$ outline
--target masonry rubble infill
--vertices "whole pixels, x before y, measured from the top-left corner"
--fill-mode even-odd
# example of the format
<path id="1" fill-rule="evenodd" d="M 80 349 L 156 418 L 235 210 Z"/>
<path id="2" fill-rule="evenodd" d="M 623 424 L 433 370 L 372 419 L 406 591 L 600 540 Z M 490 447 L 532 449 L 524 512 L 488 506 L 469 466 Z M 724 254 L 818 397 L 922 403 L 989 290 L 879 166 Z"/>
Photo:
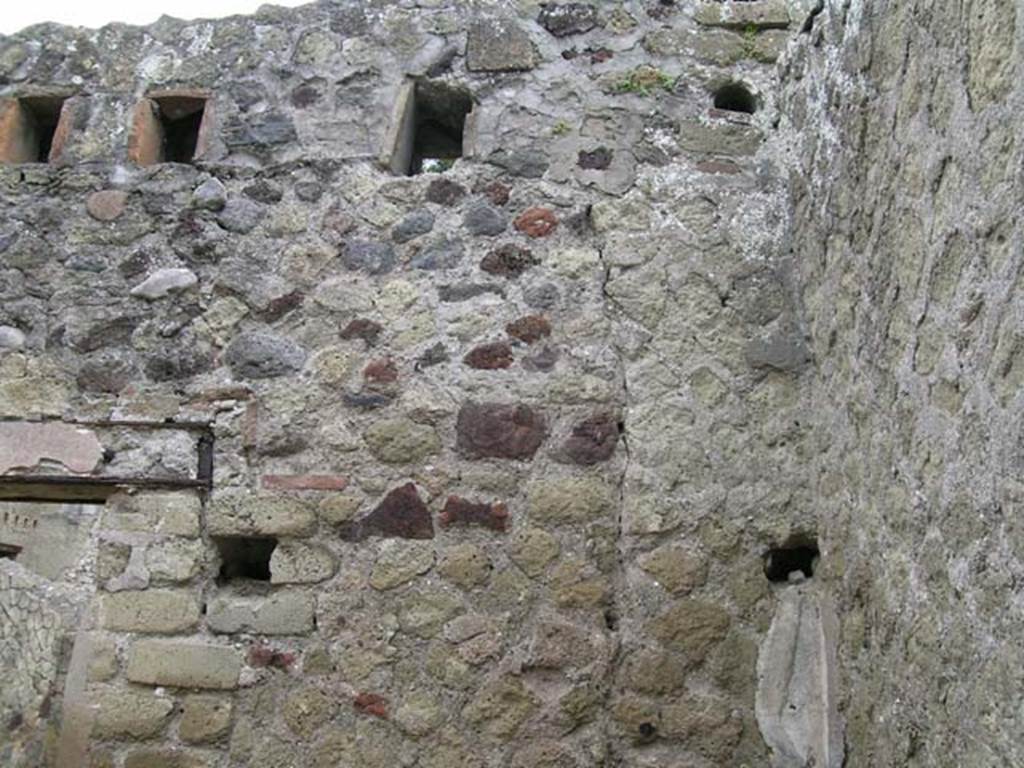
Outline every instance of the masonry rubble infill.
<path id="1" fill-rule="evenodd" d="M 942 719 L 931 683 L 867 674 L 908 653 L 924 682 L 939 679 L 918 649 L 971 633 L 937 628 L 963 614 L 929 609 L 975 577 L 961 560 L 926 569 L 904 546 L 883 567 L 930 619 L 910 629 L 882 607 L 904 597 L 873 581 L 861 514 L 915 551 L 933 551 L 940 535 L 893 511 L 924 509 L 933 487 L 962 488 L 945 463 L 907 447 L 907 462 L 890 450 L 918 414 L 934 450 L 965 406 L 990 397 L 959 378 L 952 357 L 991 338 L 996 396 L 1013 424 L 1019 346 L 984 313 L 1001 302 L 950 233 L 940 269 L 909 204 L 898 223 L 857 218 L 889 194 L 890 173 L 923 199 L 968 176 L 1009 200 L 997 168 L 970 174 L 923 151 L 864 168 L 835 142 L 859 114 L 867 153 L 878 152 L 921 102 L 959 131 L 975 108 L 1003 114 L 1007 41 L 988 0 L 974 0 L 964 43 L 969 99 L 952 85 L 877 91 L 897 117 L 879 124 L 863 94 L 913 63 L 861 29 L 910 11 L 806 0 L 510 4 L 494 2 L 366 3 L 343 0 L 226 19 L 85 30 L 46 25 L 0 40 L 0 436 L 1 520 L 0 604 L 19 620 L 0 624 L 0 657 L 15 671 L 0 697 L 7 728 L 0 763 L 13 766 L 378 765 L 631 766 L 843 765 L 845 749 L 867 765 L 872 732 L 911 744 L 890 705 L 904 687 L 931 701 L 920 722 Z M 64 543 L 60 569 L 34 571 L 35 528 Z M 993 234 L 987 269 L 1016 266 L 1006 223 Z M 1015 147 L 1011 119 L 959 139 Z M 913 314 L 892 297 L 935 283 Z M 859 407 L 892 391 L 920 406 Z M 863 243 L 898 229 L 875 264 Z M 972 587 L 972 606 L 991 611 L 991 592 Z M 18 504 L 65 502 L 46 516 Z M 981 290 L 988 303 L 950 306 Z M 1012 584 L 1001 561 L 985 569 Z"/>

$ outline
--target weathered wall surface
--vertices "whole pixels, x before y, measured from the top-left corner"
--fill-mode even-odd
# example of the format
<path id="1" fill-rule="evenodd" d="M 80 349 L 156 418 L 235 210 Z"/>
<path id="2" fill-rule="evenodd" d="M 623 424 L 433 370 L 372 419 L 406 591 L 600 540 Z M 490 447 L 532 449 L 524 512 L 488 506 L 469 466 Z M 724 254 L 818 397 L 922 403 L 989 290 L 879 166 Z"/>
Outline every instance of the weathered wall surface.
<path id="1" fill-rule="evenodd" d="M 0 232 L 0 418 L 64 419 L 97 436 L 80 454 L 30 444 L 9 462 L 9 473 L 78 473 L 94 477 L 195 479 L 204 459 L 175 424 L 207 425 L 214 439 L 211 494 L 122 492 L 109 501 L 95 528 L 97 593 L 83 625 L 93 655 L 84 689 L 89 707 L 60 747 L 68 754 L 88 726 L 91 766 L 665 766 L 761 766 L 769 759 L 754 717 L 758 645 L 775 616 L 777 593 L 762 573 L 762 553 L 796 532 L 813 536 L 817 516 L 799 447 L 809 425 L 799 386 L 808 358 L 780 254 L 787 223 L 787 170 L 766 140 L 778 120 L 774 59 L 805 20 L 801 2 L 454 5 L 432 2 L 326 4 L 235 19 L 84 31 L 45 26 L 1 41 L 2 95 L 71 94 L 51 163 L 0 166 L 4 212 Z M 377 160 L 408 74 L 466 86 L 476 100 L 464 158 L 443 174 L 393 176 Z M 198 162 L 139 167 L 129 160 L 153 149 L 139 135 L 138 99 L 161 87 L 205 90 L 211 98 Z M 268 581 L 220 578 L 225 539 L 276 537 Z M 730 81 L 744 82 L 760 106 L 754 115 L 711 109 L 714 91 Z"/>
<path id="2" fill-rule="evenodd" d="M 4 474 L 174 479 L 179 490 L 115 494 L 94 527 L 96 596 L 85 608 L 83 652 L 90 656 L 74 731 L 49 751 L 69 756 L 84 733 L 91 766 L 639 766 L 838 765 L 844 754 L 847 766 L 986 766 L 1022 763 L 1019 483 L 1022 370 L 1019 207 L 1020 15 L 1012 1 L 828 2 L 808 23 L 808 2 L 574 4 L 328 4 L 231 20 L 83 31 L 47 27 L 0 41 L 2 96 L 72 93 L 59 152 L 50 164 L 0 165 L 0 417 L 19 450 L 0 449 Z M 382 170 L 379 158 L 407 75 L 467 86 L 476 102 L 463 158 L 445 173 L 400 177 Z M 137 101 L 159 88 L 201 89 L 212 99 L 198 162 L 137 167 Z M 769 584 L 761 567 L 769 546 L 816 538 L 823 557 L 811 584 Z M 277 538 L 267 581 L 218 576 L 235 539 Z M 738 79 L 760 102 L 754 116 L 711 110 L 713 91 Z M 75 448 L 19 424 L 27 417 L 74 422 Z M 773 60 L 799 29 L 800 37 L 777 76 Z M 209 498 L 180 488 L 202 482 L 212 472 Z"/>
<path id="3" fill-rule="evenodd" d="M 1021 67 L 1022 13 L 1013 0 L 831 3 L 786 67 L 782 133 L 792 134 L 800 166 L 794 176 L 794 260 L 816 368 L 805 411 L 813 421 L 808 453 L 824 554 L 823 570 L 838 600 L 841 629 L 839 652 L 849 766 L 1015 766 L 1024 760 L 1021 581 L 1024 549 L 1020 520 L 1022 329 L 1021 272 Z"/>

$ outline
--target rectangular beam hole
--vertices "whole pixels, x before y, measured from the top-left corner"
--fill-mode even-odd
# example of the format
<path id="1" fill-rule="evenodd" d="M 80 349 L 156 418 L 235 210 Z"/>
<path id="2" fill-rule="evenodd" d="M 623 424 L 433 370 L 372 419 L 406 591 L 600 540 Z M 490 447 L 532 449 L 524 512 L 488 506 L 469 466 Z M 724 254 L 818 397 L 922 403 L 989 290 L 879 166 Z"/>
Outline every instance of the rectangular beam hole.
<path id="1" fill-rule="evenodd" d="M 195 157 L 207 99 L 181 96 L 169 96 L 155 99 L 159 112 L 159 116 L 163 130 L 163 162 L 191 163 Z"/>
<path id="2" fill-rule="evenodd" d="M 28 96 L 15 99 L 5 109 L 0 127 L 0 160 L 7 163 L 46 163 L 54 159 L 54 142 L 66 97 L 60 96 Z"/>
<path id="3" fill-rule="evenodd" d="M 193 93 L 153 95 L 145 99 L 136 107 L 129 144 L 129 158 L 138 164 L 144 166 L 165 162 L 192 163 L 201 152 L 204 120 L 207 114 L 207 97 Z"/>
<path id="4" fill-rule="evenodd" d="M 465 88 L 431 80 L 419 80 L 409 83 L 401 90 L 388 140 L 381 161 L 393 173 L 401 175 L 414 175 L 425 172 L 443 172 L 464 155 L 466 123 L 474 105 L 471 93 Z"/>
<path id="5" fill-rule="evenodd" d="M 248 580 L 269 582 L 271 577 L 270 560 L 278 542 L 276 538 L 268 537 L 212 537 L 219 554 L 221 563 L 218 573 L 218 583 L 222 584 L 240 580 Z"/>

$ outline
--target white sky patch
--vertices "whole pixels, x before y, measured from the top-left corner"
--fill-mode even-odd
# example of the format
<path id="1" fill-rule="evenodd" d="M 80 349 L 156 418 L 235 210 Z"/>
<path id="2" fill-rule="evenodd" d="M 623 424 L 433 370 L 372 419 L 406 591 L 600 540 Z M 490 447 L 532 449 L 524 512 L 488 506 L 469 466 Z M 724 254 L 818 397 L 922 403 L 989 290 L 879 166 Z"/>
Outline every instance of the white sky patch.
<path id="1" fill-rule="evenodd" d="M 35 0 L 28 2 L 21 0 L 0 0 L 0 34 L 10 35 L 28 26 L 48 21 L 69 25 L 98 28 L 114 21 L 137 25 L 151 24 L 164 14 L 187 20 L 201 18 L 216 18 L 239 14 L 251 14 L 260 6 L 265 4 L 264 0 L 158 0 L 138 0 L 129 4 L 121 0 Z M 275 0 L 274 5 L 293 7 L 304 4 L 309 0 Z"/>

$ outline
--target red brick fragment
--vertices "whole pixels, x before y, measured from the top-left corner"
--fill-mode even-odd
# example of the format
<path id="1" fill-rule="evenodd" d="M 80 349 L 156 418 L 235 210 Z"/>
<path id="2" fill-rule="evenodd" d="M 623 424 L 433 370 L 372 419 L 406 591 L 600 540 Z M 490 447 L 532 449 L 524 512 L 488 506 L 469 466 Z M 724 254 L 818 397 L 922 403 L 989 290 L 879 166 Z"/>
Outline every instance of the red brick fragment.
<path id="1" fill-rule="evenodd" d="M 609 460 L 614 453 L 620 435 L 619 420 L 614 413 L 602 412 L 593 415 L 576 425 L 563 447 L 563 452 L 570 461 L 577 464 L 586 466 Z"/>
<path id="2" fill-rule="evenodd" d="M 257 668 L 274 668 L 287 670 L 294 664 L 296 657 L 294 653 L 283 651 L 264 645 L 254 645 L 249 648 L 247 656 L 247 662 L 250 667 Z"/>
<path id="3" fill-rule="evenodd" d="M 388 719 L 388 700 L 384 697 L 378 694 L 363 692 L 356 695 L 353 702 L 354 707 L 357 711 L 384 719 Z"/>
<path id="4" fill-rule="evenodd" d="M 471 367 L 485 370 L 504 369 L 510 367 L 514 360 L 511 349 L 506 342 L 496 342 L 481 345 L 476 347 L 466 354 L 463 360 L 465 364 Z"/>
<path id="5" fill-rule="evenodd" d="M 496 531 L 503 532 L 507 530 L 509 519 L 508 507 L 502 502 L 492 503 L 475 503 L 461 497 L 452 495 L 447 498 L 446 503 L 439 516 L 439 521 L 442 526 L 459 525 L 475 525 L 489 528 Z"/>
<path id="6" fill-rule="evenodd" d="M 551 324 L 543 315 L 527 315 L 506 325 L 506 330 L 509 335 L 530 345 L 551 335 Z"/>
<path id="7" fill-rule="evenodd" d="M 557 226 L 558 220 L 551 210 L 540 207 L 534 207 L 525 211 L 513 222 L 516 229 L 533 238 L 547 237 Z"/>
<path id="8" fill-rule="evenodd" d="M 494 205 L 503 206 L 508 202 L 510 194 L 510 188 L 506 185 L 498 181 L 494 181 L 483 187 L 482 192 Z"/>
<path id="9" fill-rule="evenodd" d="M 377 507 L 361 520 L 343 527 L 340 532 L 343 539 L 351 541 L 359 541 L 375 535 L 384 538 L 430 539 L 434 537 L 433 523 L 429 510 L 418 494 L 416 485 L 410 482 L 389 492 Z"/>
<path id="10" fill-rule="evenodd" d="M 306 490 L 339 491 L 345 489 L 348 484 L 348 480 L 345 476 L 334 475 L 298 474 L 296 475 L 263 475 L 262 480 L 262 485 L 264 489 L 287 490 Z"/>
<path id="11" fill-rule="evenodd" d="M 457 419 L 457 450 L 470 458 L 482 458 L 489 457 L 527 460 L 532 458 L 546 437 L 546 421 L 543 414 L 524 404 L 468 403 L 461 406 Z"/>
<path id="12" fill-rule="evenodd" d="M 303 294 L 299 291 L 293 291 L 270 300 L 266 308 L 259 313 L 260 317 L 267 322 L 273 322 L 283 317 L 291 311 L 301 306 L 304 298 Z"/>
<path id="13" fill-rule="evenodd" d="M 349 322 L 341 332 L 340 337 L 345 340 L 357 339 L 362 339 L 368 346 L 372 346 L 376 343 L 384 327 L 377 322 L 363 318 L 356 318 Z"/>
<path id="14" fill-rule="evenodd" d="M 398 378 L 398 369 L 394 361 L 389 358 L 384 358 L 372 361 L 367 365 L 363 372 L 364 378 L 368 381 L 379 383 L 394 383 Z"/>
<path id="15" fill-rule="evenodd" d="M 531 267 L 540 263 L 538 259 L 527 249 L 511 244 L 505 244 L 487 254 L 480 262 L 480 267 L 483 271 L 493 274 L 509 277 L 514 279 Z"/>

